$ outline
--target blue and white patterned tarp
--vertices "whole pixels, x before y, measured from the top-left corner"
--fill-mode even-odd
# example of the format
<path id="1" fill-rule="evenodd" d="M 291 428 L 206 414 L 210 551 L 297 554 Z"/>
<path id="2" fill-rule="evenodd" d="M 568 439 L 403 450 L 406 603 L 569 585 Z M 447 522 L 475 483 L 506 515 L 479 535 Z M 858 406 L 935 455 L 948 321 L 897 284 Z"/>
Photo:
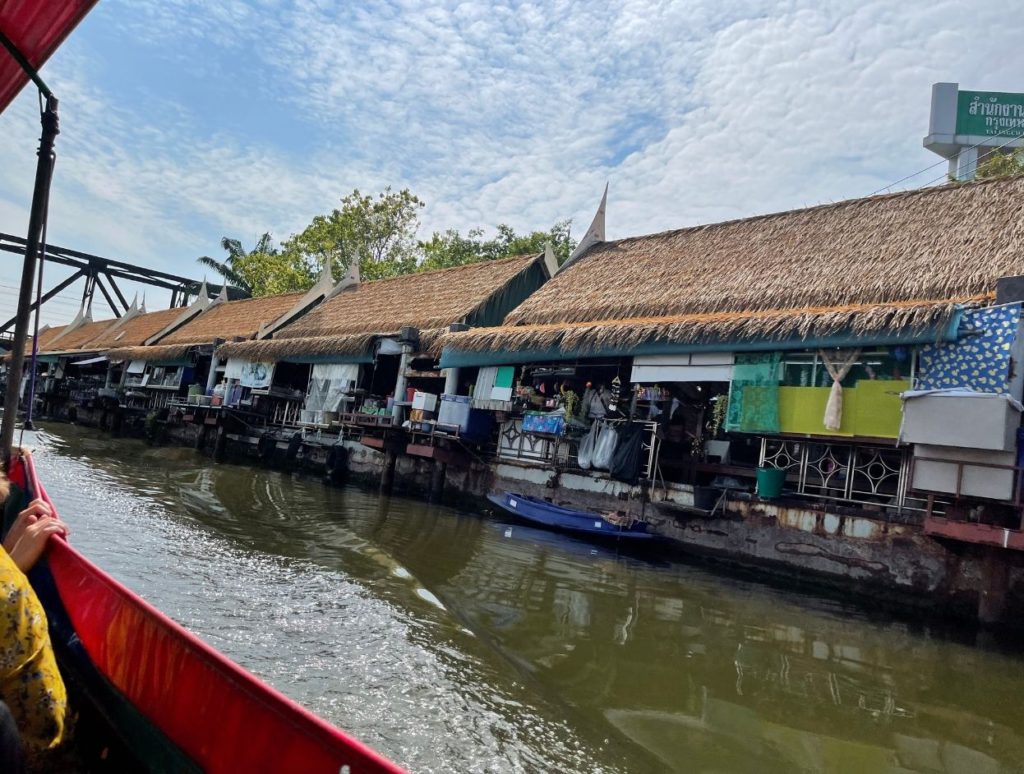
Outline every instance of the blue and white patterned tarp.
<path id="1" fill-rule="evenodd" d="M 1021 303 L 965 311 L 959 324 L 957 341 L 924 346 L 920 351 L 918 376 L 915 383 L 916 390 L 964 389 L 978 392 L 1005 393 L 1008 389 L 1011 347 L 1016 338 L 1021 316 Z"/>

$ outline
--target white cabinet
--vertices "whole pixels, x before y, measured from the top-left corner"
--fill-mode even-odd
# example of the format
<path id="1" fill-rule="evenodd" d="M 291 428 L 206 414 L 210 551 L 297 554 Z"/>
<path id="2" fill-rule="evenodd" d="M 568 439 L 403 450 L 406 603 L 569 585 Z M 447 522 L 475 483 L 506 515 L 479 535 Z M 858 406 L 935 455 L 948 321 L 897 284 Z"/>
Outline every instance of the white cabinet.
<path id="1" fill-rule="evenodd" d="M 1016 450 L 1016 431 L 1020 424 L 1020 404 L 1005 395 L 956 391 L 904 393 L 903 441 L 916 444 L 1010 452 Z"/>

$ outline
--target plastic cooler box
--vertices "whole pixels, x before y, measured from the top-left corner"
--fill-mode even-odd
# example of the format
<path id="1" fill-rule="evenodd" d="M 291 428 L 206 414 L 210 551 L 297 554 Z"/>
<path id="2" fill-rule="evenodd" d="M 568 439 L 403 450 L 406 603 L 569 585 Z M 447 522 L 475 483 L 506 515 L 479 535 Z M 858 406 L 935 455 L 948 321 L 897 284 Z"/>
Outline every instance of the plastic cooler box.
<path id="1" fill-rule="evenodd" d="M 461 435 L 469 439 L 483 439 L 489 436 L 493 421 L 493 416 L 491 412 L 472 408 L 471 404 L 472 398 L 468 396 L 443 394 L 441 400 L 438 415 L 438 424 L 447 427 L 457 427 Z"/>

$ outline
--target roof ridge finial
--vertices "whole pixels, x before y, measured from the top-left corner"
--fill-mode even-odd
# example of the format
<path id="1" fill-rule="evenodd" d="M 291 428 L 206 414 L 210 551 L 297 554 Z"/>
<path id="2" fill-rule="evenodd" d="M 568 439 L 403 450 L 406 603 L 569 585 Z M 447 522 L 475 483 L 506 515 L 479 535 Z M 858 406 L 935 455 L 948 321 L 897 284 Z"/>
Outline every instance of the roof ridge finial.
<path id="1" fill-rule="evenodd" d="M 565 270 L 592 247 L 597 244 L 604 242 L 606 238 L 605 231 L 605 219 L 609 185 L 607 181 L 604 190 L 599 206 L 589 227 L 577 246 L 568 259 L 558 270 L 559 272 Z"/>
<path id="2" fill-rule="evenodd" d="M 558 272 L 559 268 L 557 258 L 554 253 L 552 244 L 549 239 L 545 244 L 544 255 L 543 261 L 546 269 L 548 272 L 549 278 L 554 276 Z"/>

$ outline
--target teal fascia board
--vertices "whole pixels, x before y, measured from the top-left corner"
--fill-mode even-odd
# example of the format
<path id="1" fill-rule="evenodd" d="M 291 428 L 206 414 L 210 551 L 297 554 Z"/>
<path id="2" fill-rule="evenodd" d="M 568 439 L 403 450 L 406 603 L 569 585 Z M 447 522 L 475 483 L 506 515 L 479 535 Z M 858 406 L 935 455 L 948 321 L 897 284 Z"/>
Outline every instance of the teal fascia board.
<path id="1" fill-rule="evenodd" d="M 54 364 L 59 362 L 60 358 L 58 355 L 44 354 L 37 354 L 35 359 L 37 363 L 48 364 Z M 31 361 L 31 355 L 26 358 L 26 363 Z"/>
<path id="2" fill-rule="evenodd" d="M 361 364 L 373 362 L 373 356 L 370 354 L 363 354 L 341 355 L 312 355 L 298 356 L 282 358 L 280 362 L 300 364 Z"/>
<path id="3" fill-rule="evenodd" d="M 876 346 L 919 345 L 956 340 L 962 312 L 958 309 L 948 324 L 914 332 L 901 331 L 863 336 L 850 333 L 840 333 L 829 336 L 808 339 L 796 338 L 781 340 L 730 342 L 726 341 L 699 343 L 653 342 L 629 347 L 613 347 L 582 351 L 578 350 L 563 351 L 559 349 L 506 351 L 502 350 L 478 351 L 462 351 L 445 348 L 440 359 L 440 368 L 478 367 L 531 362 L 545 362 L 645 355 L 664 355 L 709 352 L 755 352 L 799 349 Z"/>

